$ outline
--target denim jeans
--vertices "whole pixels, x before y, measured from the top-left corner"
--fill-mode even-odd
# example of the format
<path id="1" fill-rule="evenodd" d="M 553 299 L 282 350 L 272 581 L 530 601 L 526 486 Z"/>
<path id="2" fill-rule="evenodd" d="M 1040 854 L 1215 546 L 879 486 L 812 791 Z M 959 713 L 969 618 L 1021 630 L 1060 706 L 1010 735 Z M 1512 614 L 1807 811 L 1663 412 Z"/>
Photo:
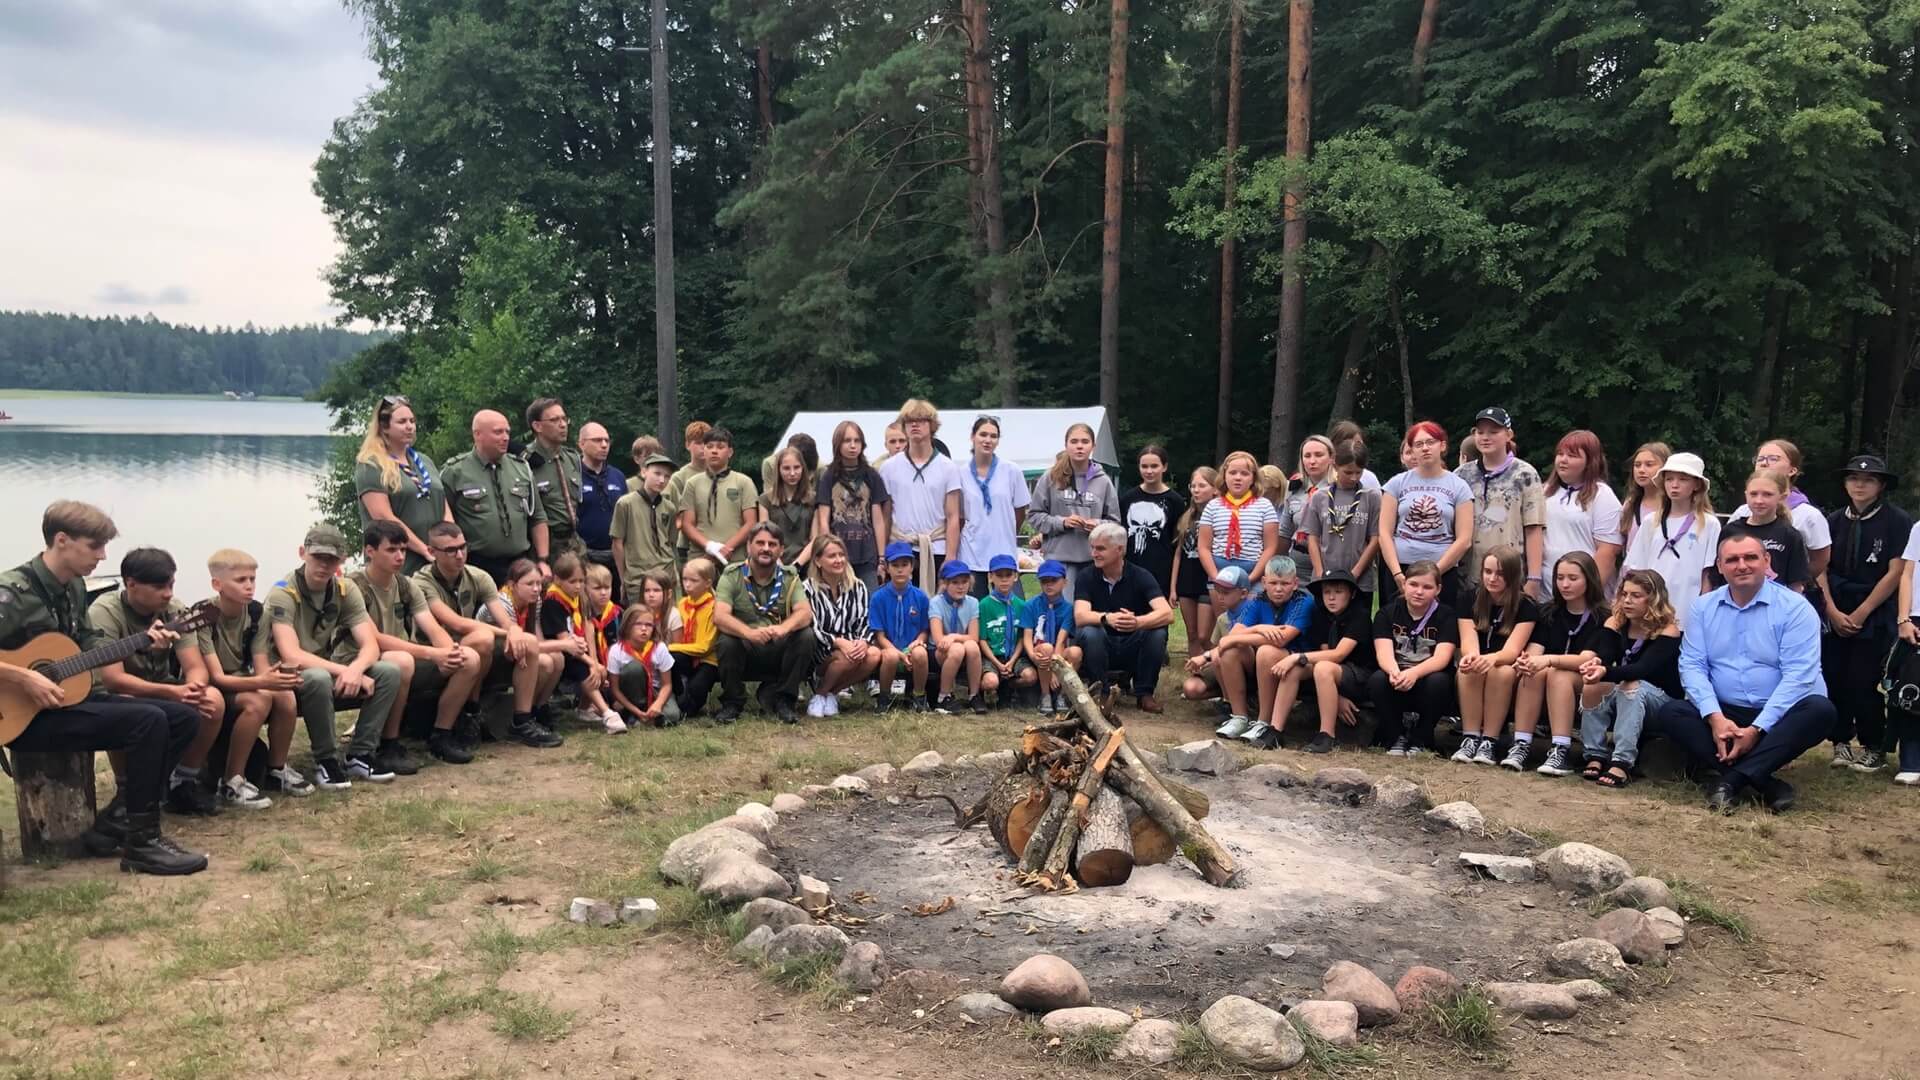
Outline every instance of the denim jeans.
<path id="1" fill-rule="evenodd" d="M 1641 680 L 1631 690 L 1617 685 L 1597 707 L 1580 710 L 1580 736 L 1585 757 L 1592 759 L 1605 759 L 1601 751 L 1609 725 L 1613 731 L 1611 761 L 1628 767 L 1635 763 L 1642 730 L 1649 715 L 1656 713 L 1672 699 L 1656 685 Z"/>

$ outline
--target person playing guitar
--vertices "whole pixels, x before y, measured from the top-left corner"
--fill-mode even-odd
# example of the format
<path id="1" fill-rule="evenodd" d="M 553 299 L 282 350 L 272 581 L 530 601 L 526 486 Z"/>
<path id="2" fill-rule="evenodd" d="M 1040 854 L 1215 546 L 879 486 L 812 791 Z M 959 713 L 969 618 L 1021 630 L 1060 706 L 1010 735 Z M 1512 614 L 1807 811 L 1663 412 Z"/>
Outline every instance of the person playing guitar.
<path id="1" fill-rule="evenodd" d="M 85 700 L 69 704 L 61 685 L 30 668 L 0 663 L 0 687 L 26 698 L 38 712 L 8 745 L 19 752 L 123 751 L 126 757 L 125 785 L 95 822 L 94 833 L 119 842 L 122 870 L 165 875 L 191 874 L 207 868 L 207 855 L 185 851 L 161 832 L 161 802 L 174 766 L 200 727 L 200 711 L 188 704 L 105 694 L 96 687 Z M 102 643 L 103 635 L 90 624 L 84 579 L 103 560 L 107 544 L 118 532 L 104 511 L 84 503 L 62 499 L 46 507 L 41 524 L 46 550 L 20 567 L 0 573 L 0 651 L 18 650 L 43 633 L 63 634 L 84 649 Z M 170 650 L 178 636 L 157 623 L 148 632 L 154 648 Z"/>

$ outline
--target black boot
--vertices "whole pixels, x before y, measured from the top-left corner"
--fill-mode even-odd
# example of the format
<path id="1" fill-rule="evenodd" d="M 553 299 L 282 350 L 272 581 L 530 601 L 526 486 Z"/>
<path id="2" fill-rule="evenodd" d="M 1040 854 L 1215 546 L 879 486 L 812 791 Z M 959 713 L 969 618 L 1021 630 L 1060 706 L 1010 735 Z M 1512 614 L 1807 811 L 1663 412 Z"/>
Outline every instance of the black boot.
<path id="1" fill-rule="evenodd" d="M 99 812 L 92 827 L 81 836 L 81 842 L 90 855 L 97 858 L 109 857 L 119 853 L 123 845 L 127 831 L 127 813 L 124 792 L 118 790 L 108 805 Z"/>
<path id="2" fill-rule="evenodd" d="M 429 753 L 437 759 L 450 764 L 464 765 L 473 761 L 473 754 L 453 731 L 435 730 L 429 735 L 428 744 Z"/>
<path id="3" fill-rule="evenodd" d="M 206 855 L 188 852 L 163 835 L 160 828 L 160 814 L 156 809 L 139 813 L 129 813 L 126 820 L 127 828 L 120 866 L 122 871 L 168 876 L 193 874 L 205 870 L 209 863 Z"/>
<path id="4" fill-rule="evenodd" d="M 416 775 L 419 771 L 419 766 L 406 751 L 398 738 L 381 740 L 374 756 L 374 762 L 380 768 L 398 775 Z"/>

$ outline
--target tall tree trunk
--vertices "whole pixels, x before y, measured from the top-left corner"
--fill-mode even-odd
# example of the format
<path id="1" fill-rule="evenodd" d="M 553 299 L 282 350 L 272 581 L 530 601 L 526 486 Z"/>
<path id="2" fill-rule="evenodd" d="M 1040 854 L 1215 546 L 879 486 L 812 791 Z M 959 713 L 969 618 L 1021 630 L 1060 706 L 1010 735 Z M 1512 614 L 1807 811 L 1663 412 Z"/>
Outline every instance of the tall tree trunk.
<path id="1" fill-rule="evenodd" d="M 756 47 L 756 93 L 763 145 L 770 142 L 775 124 L 773 100 L 773 87 L 771 67 L 771 50 L 767 45 L 763 44 Z"/>
<path id="2" fill-rule="evenodd" d="M 656 372 L 658 391 L 658 436 L 670 455 L 679 456 L 681 439 L 677 394 L 676 331 L 671 170 L 673 152 L 669 108 L 669 74 L 665 0 L 652 0 L 651 11 L 650 73 L 654 204 Z"/>
<path id="3" fill-rule="evenodd" d="M 1751 424 L 1758 425 L 1768 416 L 1787 305 L 1787 295 L 1783 286 L 1777 284 L 1768 290 L 1764 302 L 1763 329 L 1755 367 L 1748 384 L 1748 413 Z M 1772 421 L 1768 420 L 1767 430 L 1752 433 L 1756 439 L 1770 437 Z"/>
<path id="4" fill-rule="evenodd" d="M 1232 390 L 1234 359 L 1234 307 L 1236 300 L 1237 240 L 1230 232 L 1223 240 L 1221 247 L 1218 380 L 1216 418 L 1216 461 L 1223 460 L 1230 449 Z M 1226 213 L 1230 219 L 1236 203 L 1237 157 L 1240 141 L 1243 59 L 1243 13 L 1239 0 L 1230 0 L 1231 11 L 1228 76 L 1226 94 L 1226 156 L 1223 178 L 1223 202 Z"/>
<path id="5" fill-rule="evenodd" d="M 1848 327 L 1846 341 L 1842 358 L 1843 372 L 1843 388 L 1846 402 L 1843 417 L 1843 434 L 1841 445 L 1844 452 L 1851 454 L 1855 446 L 1855 435 L 1860 399 L 1859 389 L 1860 345 L 1862 317 L 1856 313 L 1847 317 Z"/>
<path id="6" fill-rule="evenodd" d="M 1100 327 L 1099 396 L 1110 422 L 1117 422 L 1119 410 L 1119 367 L 1118 344 L 1125 126 L 1124 113 L 1129 14 L 1128 0 L 1110 0 L 1111 14 L 1105 150 L 1105 176 Z"/>
<path id="7" fill-rule="evenodd" d="M 1787 351 L 1784 344 L 1790 324 L 1791 301 L 1788 297 L 1782 299 L 1778 331 L 1774 333 L 1775 345 L 1775 355 L 1771 373 L 1771 384 L 1767 404 L 1767 418 L 1765 430 L 1768 434 L 1779 430 L 1781 406 L 1786 396 L 1787 374 L 1791 364 L 1791 353 Z"/>
<path id="8" fill-rule="evenodd" d="M 980 313 L 987 330 L 982 337 L 989 350 L 989 365 L 994 374 L 998 404 L 1005 409 L 1018 404 L 1017 363 L 1010 305 L 1011 291 L 1007 276 L 1003 191 L 998 149 L 999 124 L 995 106 L 996 93 L 990 59 L 990 0 L 961 0 L 969 41 L 964 64 L 969 115 L 970 159 L 974 169 L 972 217 L 987 266 L 984 310 Z"/>
<path id="9" fill-rule="evenodd" d="M 1306 241 L 1307 223 L 1301 209 L 1310 139 L 1313 0 L 1290 0 L 1286 154 L 1289 176 L 1284 204 L 1282 289 L 1271 415 L 1269 462 L 1288 461 L 1287 449 L 1294 443 L 1304 320 L 1304 274 L 1300 263 Z"/>
<path id="10" fill-rule="evenodd" d="M 1329 429 L 1340 420 L 1353 418 L 1362 362 L 1371 339 L 1372 321 L 1367 315 L 1356 316 L 1350 330 L 1332 406 L 1327 425 Z"/>
<path id="11" fill-rule="evenodd" d="M 1914 237 L 1911 256 L 1886 266 L 1877 276 L 1890 314 L 1878 317 L 1869 341 L 1861 438 L 1863 444 L 1889 453 L 1892 449 L 1892 416 L 1895 405 L 1910 406 L 1918 390 L 1913 375 L 1916 284 L 1920 282 L 1920 237 Z"/>
<path id="12" fill-rule="evenodd" d="M 1405 427 L 1410 428 L 1414 422 L 1414 390 L 1411 372 L 1410 345 L 1403 317 L 1400 290 L 1397 282 L 1390 278 L 1387 284 L 1387 297 L 1390 320 L 1396 340 L 1403 393 L 1403 419 Z"/>
<path id="13" fill-rule="evenodd" d="M 1420 101 L 1424 82 L 1424 72 L 1430 49 L 1436 33 L 1439 4 L 1439 0 L 1423 0 L 1422 9 L 1415 40 L 1409 71 L 1408 108 L 1417 108 Z"/>

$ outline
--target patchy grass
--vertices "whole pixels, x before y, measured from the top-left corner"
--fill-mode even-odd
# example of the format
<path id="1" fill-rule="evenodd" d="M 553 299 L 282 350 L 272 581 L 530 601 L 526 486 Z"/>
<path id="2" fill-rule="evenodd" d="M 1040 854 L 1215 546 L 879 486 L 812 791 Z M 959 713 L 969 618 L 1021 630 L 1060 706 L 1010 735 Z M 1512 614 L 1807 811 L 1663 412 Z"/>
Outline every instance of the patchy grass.
<path id="1" fill-rule="evenodd" d="M 1480 989 L 1469 987 L 1446 1001 L 1430 1006 L 1425 1018 L 1435 1034 L 1447 1041 L 1473 1053 L 1484 1053 L 1497 1048 L 1499 1031 L 1493 1004 Z"/>
<path id="2" fill-rule="evenodd" d="M 1339 1047 L 1309 1032 L 1298 1031 L 1306 1048 L 1306 1061 L 1315 1071 L 1330 1076 L 1343 1076 L 1354 1070 L 1368 1070 L 1380 1062 L 1380 1053 L 1372 1047 L 1362 1044 L 1351 1047 Z"/>
<path id="3" fill-rule="evenodd" d="M 828 1006 L 836 1005 L 851 996 L 851 990 L 836 974 L 840 957 L 826 953 L 817 953 L 789 959 L 763 968 L 766 977 L 777 986 L 805 994 Z"/>
<path id="4" fill-rule="evenodd" d="M 1065 1060 L 1075 1064 L 1096 1064 L 1109 1061 L 1125 1035 L 1119 1030 L 1104 1029 L 1085 1031 L 1062 1036 L 1058 1054 Z"/>
<path id="5" fill-rule="evenodd" d="M 1861 882 L 1850 877 L 1828 877 L 1808 890 L 1806 898 L 1815 903 L 1856 913 L 1864 913 L 1879 909 L 1880 905 Z"/>
<path id="6" fill-rule="evenodd" d="M 1667 878 L 1667 883 L 1672 891 L 1678 911 L 1690 921 L 1720 928 L 1728 933 L 1740 944 L 1749 944 L 1755 939 L 1750 923 L 1744 915 L 1714 898 L 1703 885 L 1683 878 Z"/>
<path id="7" fill-rule="evenodd" d="M 1175 1062 L 1185 1070 L 1198 1073 L 1227 1072 L 1232 1066 L 1206 1036 L 1197 1023 L 1184 1022 L 1179 1025 L 1176 1041 Z"/>
<path id="8" fill-rule="evenodd" d="M 0 890 L 0 924 L 20 923 L 46 918 L 75 918 L 95 913 L 119 890 L 116 883 L 103 880 L 89 880 L 70 883 Z"/>
<path id="9" fill-rule="evenodd" d="M 485 1009 L 493 1018 L 492 1030 L 510 1039 L 529 1041 L 554 1042 L 565 1036 L 572 1028 L 574 1012 L 555 1009 L 549 999 L 497 990 L 487 997 Z"/>

